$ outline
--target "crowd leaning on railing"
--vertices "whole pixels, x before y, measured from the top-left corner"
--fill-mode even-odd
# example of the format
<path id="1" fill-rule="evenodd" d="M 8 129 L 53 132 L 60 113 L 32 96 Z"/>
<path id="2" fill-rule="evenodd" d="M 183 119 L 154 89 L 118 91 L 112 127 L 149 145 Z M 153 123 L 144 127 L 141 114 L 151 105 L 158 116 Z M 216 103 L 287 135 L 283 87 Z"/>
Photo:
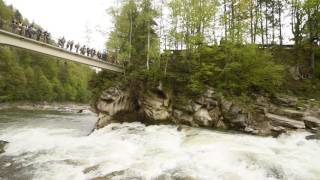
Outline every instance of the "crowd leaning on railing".
<path id="1" fill-rule="evenodd" d="M 85 56 L 93 58 L 111 63 L 118 64 L 115 57 L 109 54 L 104 51 L 97 51 L 97 50 L 93 48 L 89 48 L 88 46 L 84 45 L 81 46 L 79 43 L 76 43 L 72 40 L 70 40 L 66 41 L 65 37 L 59 38 L 57 43 L 56 44 L 54 40 L 52 40 L 51 35 L 49 32 L 42 29 L 35 26 L 34 23 L 29 24 L 21 22 L 18 22 L 18 21 L 14 19 L 9 26 L 11 28 L 5 28 L 6 22 L 0 16 L 0 29 L 12 31 L 10 32 L 32 39 L 43 42 L 49 44 L 57 46 L 65 50 Z"/>

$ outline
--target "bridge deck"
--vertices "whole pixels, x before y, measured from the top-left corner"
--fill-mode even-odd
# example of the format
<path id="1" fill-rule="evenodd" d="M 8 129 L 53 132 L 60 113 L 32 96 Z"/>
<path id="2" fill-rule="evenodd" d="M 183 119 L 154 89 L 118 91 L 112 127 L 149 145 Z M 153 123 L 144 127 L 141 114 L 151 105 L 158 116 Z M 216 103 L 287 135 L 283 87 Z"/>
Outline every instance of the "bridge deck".
<path id="1" fill-rule="evenodd" d="M 88 65 L 95 67 L 112 71 L 121 73 L 123 70 L 121 66 L 106 62 L 86 56 L 68 51 L 58 47 L 28 38 L 2 30 L 0 30 L 0 44 L 12 46 L 25 49 L 44 54 L 76 62 Z"/>

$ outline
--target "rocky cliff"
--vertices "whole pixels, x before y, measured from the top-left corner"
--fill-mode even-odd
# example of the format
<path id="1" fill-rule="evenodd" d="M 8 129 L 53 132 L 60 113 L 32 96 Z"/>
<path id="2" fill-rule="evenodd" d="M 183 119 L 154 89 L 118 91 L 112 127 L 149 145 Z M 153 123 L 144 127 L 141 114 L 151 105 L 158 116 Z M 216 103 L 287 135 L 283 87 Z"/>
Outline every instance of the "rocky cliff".
<path id="1" fill-rule="evenodd" d="M 257 96 L 255 102 L 248 106 L 242 106 L 234 101 L 230 100 L 218 93 L 213 89 L 208 89 L 198 100 L 189 100 L 189 102 L 183 105 L 172 104 L 170 95 L 162 90 L 158 89 L 150 91 L 133 96 L 128 91 L 117 88 L 110 88 L 102 93 L 98 100 L 93 104 L 93 108 L 100 117 L 96 125 L 97 129 L 102 128 L 111 123 L 118 122 L 129 122 L 138 121 L 147 124 L 169 124 L 186 125 L 196 127 L 202 127 L 211 129 L 232 130 L 256 135 L 267 136 L 277 136 L 288 131 L 295 130 L 308 130 L 314 132 L 319 131 L 320 127 L 320 109 L 310 103 L 298 106 L 298 99 L 284 96 L 270 97 Z"/>

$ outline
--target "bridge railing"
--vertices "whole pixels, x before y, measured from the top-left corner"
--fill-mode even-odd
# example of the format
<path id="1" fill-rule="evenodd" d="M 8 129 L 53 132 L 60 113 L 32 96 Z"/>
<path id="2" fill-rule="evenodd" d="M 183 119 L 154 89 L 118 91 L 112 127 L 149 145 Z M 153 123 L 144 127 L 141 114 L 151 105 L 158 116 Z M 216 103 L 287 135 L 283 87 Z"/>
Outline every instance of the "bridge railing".
<path id="1" fill-rule="evenodd" d="M 9 32 L 27 39 L 30 39 L 53 46 L 67 52 L 81 56 L 85 56 L 89 58 L 118 66 L 122 66 L 121 65 L 112 55 L 105 53 L 101 53 L 101 57 L 99 58 L 96 51 L 95 55 L 87 54 L 87 49 L 85 54 L 84 55 L 80 53 L 80 51 L 81 45 L 78 52 L 76 50 L 75 45 L 77 44 L 74 44 L 72 49 L 70 49 L 70 46 L 67 50 L 66 46 L 62 47 L 58 45 L 58 42 L 60 38 L 55 37 L 50 34 L 49 38 L 47 40 L 44 36 L 44 35 L 43 31 L 42 33 L 39 40 L 37 40 L 37 32 L 38 28 L 33 27 L 30 33 L 30 29 L 28 30 L 25 25 L 23 26 L 16 24 L 15 25 L 11 22 L 5 21 L 0 19 L 0 30 L 3 30 Z M 39 26 L 40 30 L 44 30 L 40 28 Z"/>

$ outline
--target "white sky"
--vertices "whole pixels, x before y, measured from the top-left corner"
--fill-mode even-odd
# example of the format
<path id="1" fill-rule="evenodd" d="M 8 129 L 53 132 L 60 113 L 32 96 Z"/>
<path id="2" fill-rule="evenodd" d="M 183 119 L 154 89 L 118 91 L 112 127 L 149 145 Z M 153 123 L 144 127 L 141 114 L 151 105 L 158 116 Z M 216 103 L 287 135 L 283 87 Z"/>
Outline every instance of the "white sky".
<path id="1" fill-rule="evenodd" d="M 112 24 L 112 20 L 107 11 L 110 7 L 114 5 L 114 0 L 5 0 L 6 4 L 8 5 L 12 4 L 15 8 L 19 10 L 24 17 L 40 25 L 45 29 L 52 33 L 55 38 L 59 38 L 61 36 L 65 36 L 67 40 L 69 39 L 78 41 L 82 44 L 88 44 L 86 30 L 89 29 L 92 31 L 91 40 L 88 46 L 99 49 L 104 49 L 107 38 L 107 34 L 102 34 L 101 31 L 106 32 L 111 31 Z"/>

